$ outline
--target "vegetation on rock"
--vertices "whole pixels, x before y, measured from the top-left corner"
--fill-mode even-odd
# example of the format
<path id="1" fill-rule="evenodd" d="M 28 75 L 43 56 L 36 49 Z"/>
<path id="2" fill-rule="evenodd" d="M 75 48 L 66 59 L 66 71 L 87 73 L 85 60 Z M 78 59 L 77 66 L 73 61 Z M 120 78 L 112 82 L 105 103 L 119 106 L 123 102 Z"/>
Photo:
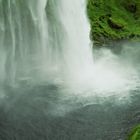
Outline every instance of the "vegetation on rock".
<path id="1" fill-rule="evenodd" d="M 131 133 L 128 139 L 129 140 L 140 140 L 140 125 L 136 127 L 135 127 Z"/>
<path id="2" fill-rule="evenodd" d="M 98 45 L 105 44 L 111 41 L 115 41 L 127 39 L 139 40 L 140 34 L 140 0 L 88 0 L 88 15 L 90 20 L 91 26 L 91 38 L 96 42 L 94 43 Z"/>

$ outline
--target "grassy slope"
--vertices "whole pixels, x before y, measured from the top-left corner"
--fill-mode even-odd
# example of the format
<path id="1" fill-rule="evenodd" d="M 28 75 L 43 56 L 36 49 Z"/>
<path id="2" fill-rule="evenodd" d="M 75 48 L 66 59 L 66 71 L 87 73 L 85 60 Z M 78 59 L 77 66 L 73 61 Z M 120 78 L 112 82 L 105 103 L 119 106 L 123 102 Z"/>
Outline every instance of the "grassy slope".
<path id="1" fill-rule="evenodd" d="M 88 13 L 90 20 L 92 29 L 91 32 L 91 38 L 94 39 L 96 44 L 101 44 L 106 43 L 109 41 L 115 40 L 119 40 L 131 38 L 139 38 L 140 34 L 140 0 L 88 0 Z"/>

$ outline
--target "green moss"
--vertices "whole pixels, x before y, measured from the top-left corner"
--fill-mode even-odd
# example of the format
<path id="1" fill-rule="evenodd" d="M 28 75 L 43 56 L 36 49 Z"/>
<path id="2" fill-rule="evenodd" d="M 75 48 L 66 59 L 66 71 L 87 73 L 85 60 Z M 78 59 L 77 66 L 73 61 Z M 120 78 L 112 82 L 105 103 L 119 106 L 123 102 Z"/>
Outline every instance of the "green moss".
<path id="1" fill-rule="evenodd" d="M 140 125 L 134 128 L 129 136 L 130 137 L 126 140 L 140 140 Z"/>
<path id="2" fill-rule="evenodd" d="M 140 36 L 140 1 L 138 0 L 109 0 L 111 1 L 105 0 L 88 0 L 88 17 L 89 15 L 92 30 L 91 31 L 91 38 L 95 40 L 95 43 L 100 44 L 106 43 L 109 41 L 126 39 L 139 38 Z"/>

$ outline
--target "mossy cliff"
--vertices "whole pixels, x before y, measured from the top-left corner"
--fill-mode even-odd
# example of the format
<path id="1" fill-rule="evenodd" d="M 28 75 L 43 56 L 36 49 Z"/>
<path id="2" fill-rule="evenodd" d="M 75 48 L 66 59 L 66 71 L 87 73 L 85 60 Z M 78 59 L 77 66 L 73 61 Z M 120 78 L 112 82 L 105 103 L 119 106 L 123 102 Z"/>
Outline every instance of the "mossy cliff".
<path id="1" fill-rule="evenodd" d="M 95 44 L 100 45 L 105 44 L 112 41 L 124 40 L 128 39 L 139 40 L 140 36 L 140 0 L 88 0 L 88 15 L 90 19 L 91 27 L 91 38 L 94 39 L 95 43 Z"/>

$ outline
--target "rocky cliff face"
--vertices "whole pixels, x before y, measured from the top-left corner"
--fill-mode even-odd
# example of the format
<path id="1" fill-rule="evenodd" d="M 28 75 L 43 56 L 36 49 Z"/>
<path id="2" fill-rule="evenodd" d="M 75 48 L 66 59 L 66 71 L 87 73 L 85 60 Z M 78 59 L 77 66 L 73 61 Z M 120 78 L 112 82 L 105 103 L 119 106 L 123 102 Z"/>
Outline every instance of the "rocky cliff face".
<path id="1" fill-rule="evenodd" d="M 95 40 L 95 44 L 98 45 L 106 44 L 106 43 L 114 41 L 123 40 L 129 40 L 127 39 L 136 40 L 140 40 L 140 1 L 138 0 L 109 0 L 111 1 L 105 0 L 88 0 L 88 13 L 90 20 L 92 29 L 91 30 L 91 38 Z"/>

